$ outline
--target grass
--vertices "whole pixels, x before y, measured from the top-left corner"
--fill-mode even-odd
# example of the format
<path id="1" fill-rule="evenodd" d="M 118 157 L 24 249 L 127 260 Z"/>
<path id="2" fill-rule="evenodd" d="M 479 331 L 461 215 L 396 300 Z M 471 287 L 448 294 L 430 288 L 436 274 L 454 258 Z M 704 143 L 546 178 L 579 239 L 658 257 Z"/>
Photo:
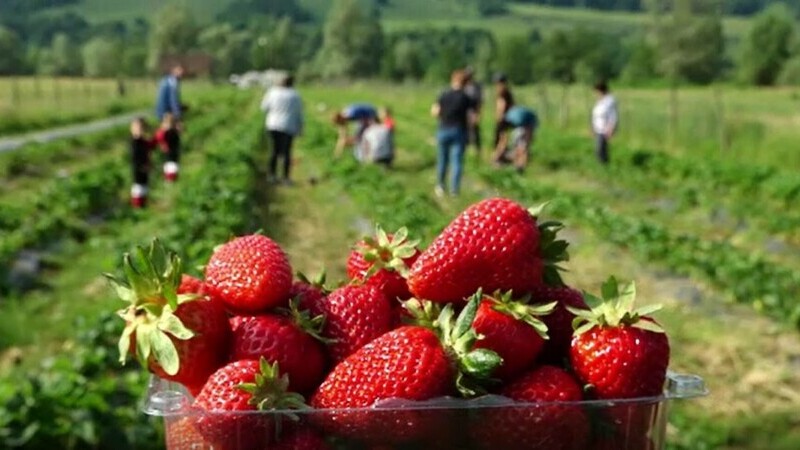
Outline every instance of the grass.
<path id="1" fill-rule="evenodd" d="M 133 110 L 150 108 L 155 99 L 155 85 L 153 81 L 139 80 L 130 80 L 125 83 L 126 93 L 124 97 L 118 95 L 116 80 L 79 78 L 16 77 L 2 77 L 0 81 L 0 136 L 9 135 L 103 117 Z"/>

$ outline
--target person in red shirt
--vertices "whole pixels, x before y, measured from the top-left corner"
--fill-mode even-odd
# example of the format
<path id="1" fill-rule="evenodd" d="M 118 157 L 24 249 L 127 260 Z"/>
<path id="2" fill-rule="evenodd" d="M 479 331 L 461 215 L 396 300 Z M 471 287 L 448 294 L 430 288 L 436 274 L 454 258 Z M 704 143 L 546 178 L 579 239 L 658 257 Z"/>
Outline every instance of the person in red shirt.
<path id="1" fill-rule="evenodd" d="M 161 150 L 166 155 L 166 160 L 163 166 L 164 179 L 168 182 L 173 182 L 177 180 L 179 171 L 180 145 L 180 136 L 176 120 L 172 113 L 168 112 L 164 114 L 161 125 L 155 135 L 155 140 Z"/>

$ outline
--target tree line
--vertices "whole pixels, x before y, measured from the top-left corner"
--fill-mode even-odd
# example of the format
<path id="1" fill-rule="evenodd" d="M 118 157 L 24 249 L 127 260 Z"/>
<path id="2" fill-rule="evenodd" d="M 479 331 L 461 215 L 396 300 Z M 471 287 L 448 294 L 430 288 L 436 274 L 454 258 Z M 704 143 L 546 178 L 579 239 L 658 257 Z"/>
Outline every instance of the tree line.
<path id="1" fill-rule="evenodd" d="M 222 12 L 215 23 L 202 26 L 186 7 L 176 3 L 167 4 L 149 21 L 140 19 L 129 22 L 92 25 L 73 18 L 78 25 L 70 30 L 59 28 L 71 22 L 54 19 L 51 27 L 38 28 L 35 35 L 23 35 L 10 25 L 0 25 L 0 75 L 48 75 L 104 77 L 138 77 L 157 73 L 161 57 L 200 50 L 213 56 L 212 76 L 225 78 L 232 73 L 270 68 L 292 70 L 305 79 L 380 77 L 397 81 L 443 81 L 454 68 L 473 65 L 479 76 L 487 80 L 493 71 L 504 71 L 512 81 L 519 84 L 548 80 L 566 83 L 590 82 L 599 78 L 614 79 L 630 84 L 687 83 L 703 84 L 723 80 L 761 85 L 800 84 L 800 48 L 794 15 L 788 5 L 774 4 L 754 17 L 748 35 L 733 49 L 723 36 L 722 14 L 711 2 L 694 0 L 643 0 L 659 4 L 652 11 L 650 24 L 632 35 L 622 35 L 596 28 L 566 28 L 543 31 L 532 28 L 523 34 L 498 37 L 483 28 L 436 28 L 386 32 L 380 24 L 380 1 L 335 0 L 323 25 L 316 24 L 295 2 L 260 2 L 253 0 L 239 0 Z"/>

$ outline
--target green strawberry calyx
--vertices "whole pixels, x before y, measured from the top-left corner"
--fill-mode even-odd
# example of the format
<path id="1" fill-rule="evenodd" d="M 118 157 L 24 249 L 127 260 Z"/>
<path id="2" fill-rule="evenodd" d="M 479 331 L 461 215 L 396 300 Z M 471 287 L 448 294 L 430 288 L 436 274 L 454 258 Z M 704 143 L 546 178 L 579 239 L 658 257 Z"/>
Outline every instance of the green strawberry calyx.
<path id="1" fill-rule="evenodd" d="M 424 301 L 414 298 L 401 302 L 401 306 L 407 311 L 410 317 L 403 317 L 404 324 L 415 325 L 435 330 L 437 329 L 438 319 L 442 312 L 441 304 L 428 301 Z"/>
<path id="2" fill-rule="evenodd" d="M 405 261 L 416 253 L 419 240 L 408 240 L 408 228 L 402 227 L 390 237 L 381 227 L 377 225 L 375 237 L 369 236 L 365 237 L 361 243 L 357 244 L 356 250 L 362 254 L 365 261 L 371 264 L 362 279 L 367 280 L 381 269 L 398 272 L 404 278 L 408 276 L 409 269 Z"/>
<path id="3" fill-rule="evenodd" d="M 553 312 L 558 302 L 553 302 L 545 304 L 537 304 L 533 305 L 529 304 L 531 298 L 529 294 L 520 298 L 514 299 L 512 291 L 502 292 L 499 291 L 492 295 L 484 298 L 493 302 L 492 309 L 529 325 L 545 340 L 549 339 L 547 326 L 539 317 L 547 315 Z"/>
<path id="4" fill-rule="evenodd" d="M 145 368 L 151 356 L 168 375 L 174 375 L 178 372 L 180 365 L 177 349 L 172 339 L 185 340 L 191 339 L 195 334 L 185 326 L 175 312 L 180 304 L 200 298 L 197 294 L 178 295 L 177 291 L 181 281 L 182 272 L 181 261 L 177 254 L 167 251 L 159 240 L 154 239 L 149 247 L 137 246 L 133 252 L 124 254 L 122 268 L 126 279 L 121 279 L 109 274 L 104 274 L 110 281 L 120 299 L 128 303 L 127 307 L 117 313 L 127 323 L 118 343 L 121 364 L 125 364 L 133 339 L 137 358 Z"/>
<path id="5" fill-rule="evenodd" d="M 631 282 L 620 284 L 612 275 L 601 287 L 602 299 L 590 293 L 584 292 L 584 299 L 591 309 L 582 309 L 567 306 L 567 310 L 576 316 L 573 320 L 574 335 L 580 335 L 596 327 L 612 328 L 622 326 L 630 326 L 658 333 L 664 333 L 664 329 L 647 316 L 663 308 L 660 304 L 648 305 L 634 310 L 634 303 L 636 294 L 635 283 Z"/>
<path id="6" fill-rule="evenodd" d="M 278 362 L 271 364 L 262 356 L 259 361 L 259 373 L 255 374 L 253 382 L 239 384 L 237 388 L 251 395 L 248 404 L 261 411 L 270 410 L 304 410 L 309 408 L 302 395 L 289 391 L 289 378 L 287 374 L 280 375 Z"/>
<path id="7" fill-rule="evenodd" d="M 296 272 L 296 278 L 300 281 L 315 288 L 320 290 L 325 295 L 329 294 L 331 291 L 326 285 L 326 277 L 327 279 L 326 271 L 323 269 L 316 277 L 310 278 L 304 273 L 300 271 Z"/>
<path id="8" fill-rule="evenodd" d="M 473 349 L 475 343 L 483 337 L 476 332 L 472 326 L 483 294 L 480 290 L 471 297 L 460 314 L 456 318 L 452 304 L 447 304 L 442 310 L 436 322 L 436 326 L 445 349 L 454 361 L 457 368 L 456 387 L 460 393 L 466 397 L 473 397 L 487 392 L 485 386 L 493 381 L 491 376 L 495 369 L 502 364 L 502 358 L 494 351 L 487 349 Z"/>
<path id="9" fill-rule="evenodd" d="M 305 309 L 300 309 L 301 297 L 298 296 L 290 300 L 288 308 L 281 308 L 280 311 L 291 319 L 297 327 L 307 334 L 321 342 L 327 344 L 333 343 L 336 340 L 323 337 L 321 334 L 325 323 L 325 315 L 312 316 L 310 311 Z"/>
<path id="10" fill-rule="evenodd" d="M 560 273 L 567 270 L 560 264 L 569 260 L 568 248 L 569 244 L 566 240 L 558 238 L 558 234 L 564 227 L 563 223 L 551 220 L 539 222 L 539 219 L 543 211 L 548 204 L 547 202 L 528 209 L 529 214 L 536 220 L 540 235 L 539 239 L 540 245 L 539 253 L 544 263 L 544 280 L 547 285 L 554 286 L 563 286 L 564 283 Z"/>

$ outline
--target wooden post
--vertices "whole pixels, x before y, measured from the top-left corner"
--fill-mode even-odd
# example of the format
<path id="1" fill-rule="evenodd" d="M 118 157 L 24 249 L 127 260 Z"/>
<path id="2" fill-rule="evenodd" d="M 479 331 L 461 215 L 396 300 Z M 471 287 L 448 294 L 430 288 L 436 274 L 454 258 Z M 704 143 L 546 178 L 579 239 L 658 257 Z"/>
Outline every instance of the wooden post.
<path id="1" fill-rule="evenodd" d="M 546 82 L 539 82 L 537 85 L 537 92 L 541 109 L 540 109 L 543 120 L 550 119 L 551 107 L 547 90 Z"/>
<path id="2" fill-rule="evenodd" d="M 11 80 L 11 102 L 12 106 L 17 107 L 21 104 L 21 96 L 18 77 L 14 76 Z"/>
<path id="3" fill-rule="evenodd" d="M 569 89 L 569 84 L 563 82 L 562 87 L 561 105 L 560 124 L 561 128 L 566 128 L 568 122 L 569 110 L 569 101 L 568 97 Z"/>
<path id="4" fill-rule="evenodd" d="M 716 109 L 716 114 L 718 130 L 719 147 L 721 155 L 722 154 L 726 153 L 729 145 L 725 120 L 723 94 L 722 87 L 718 85 L 715 85 L 714 90 L 714 102 Z"/>
<path id="5" fill-rule="evenodd" d="M 669 94 L 670 95 L 669 104 L 669 123 L 668 144 L 670 148 L 675 148 L 678 131 L 678 113 L 679 103 L 677 82 L 672 81 Z"/>

